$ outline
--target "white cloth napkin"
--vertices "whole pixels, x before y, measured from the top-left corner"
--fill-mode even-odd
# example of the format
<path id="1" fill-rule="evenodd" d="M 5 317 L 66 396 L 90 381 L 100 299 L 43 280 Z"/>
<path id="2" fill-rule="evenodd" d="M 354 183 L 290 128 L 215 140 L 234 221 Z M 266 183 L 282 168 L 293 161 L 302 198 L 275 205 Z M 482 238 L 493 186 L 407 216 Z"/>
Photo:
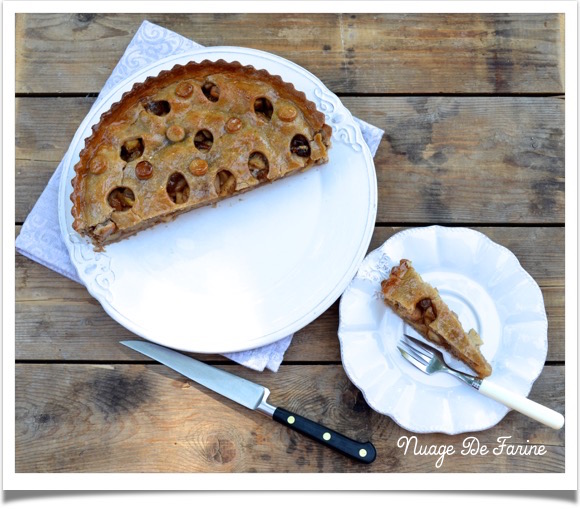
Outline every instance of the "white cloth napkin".
<path id="1" fill-rule="evenodd" d="M 63 166 L 61 162 L 24 223 L 15 244 L 17 251 L 31 259 L 77 282 L 82 284 L 71 261 L 66 247 L 61 237 L 58 216 L 58 189 Z M 92 109 L 98 107 L 102 99 L 111 88 L 149 64 L 168 56 L 185 52 L 202 46 L 178 34 L 145 20 L 136 33 L 93 105 Z M 242 352 L 225 354 L 226 357 L 246 367 L 260 371 L 267 369 L 276 372 L 292 339 L 291 335 L 270 345 Z M 360 120 L 356 119 L 359 124 L 364 138 L 374 156 L 384 132 L 377 128 Z"/>

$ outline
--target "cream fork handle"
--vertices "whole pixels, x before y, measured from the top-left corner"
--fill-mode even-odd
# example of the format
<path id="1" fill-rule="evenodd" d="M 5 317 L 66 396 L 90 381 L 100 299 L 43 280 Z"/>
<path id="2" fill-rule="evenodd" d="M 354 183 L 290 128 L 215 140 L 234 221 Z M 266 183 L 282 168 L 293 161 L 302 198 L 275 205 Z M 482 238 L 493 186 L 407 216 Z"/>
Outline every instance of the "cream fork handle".
<path id="1" fill-rule="evenodd" d="M 494 383 L 484 379 L 479 388 L 479 392 L 513 409 L 554 429 L 560 429 L 564 423 L 564 417 L 557 412 L 535 402 L 525 397 L 508 390 Z"/>

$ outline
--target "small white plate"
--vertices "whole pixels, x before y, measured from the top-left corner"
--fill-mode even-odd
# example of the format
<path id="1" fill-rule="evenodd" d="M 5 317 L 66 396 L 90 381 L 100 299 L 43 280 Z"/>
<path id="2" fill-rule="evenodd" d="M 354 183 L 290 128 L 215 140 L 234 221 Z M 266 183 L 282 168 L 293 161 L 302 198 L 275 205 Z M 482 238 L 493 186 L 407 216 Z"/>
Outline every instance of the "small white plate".
<path id="1" fill-rule="evenodd" d="M 395 345 L 404 333 L 421 337 L 382 302 L 380 283 L 403 258 L 409 259 L 424 279 L 438 289 L 443 299 L 458 316 L 465 329 L 475 328 L 484 342 L 480 349 L 494 370 L 489 380 L 526 396 L 543 368 L 547 353 L 547 320 L 542 293 L 535 281 L 521 266 L 514 254 L 476 230 L 433 226 L 404 230 L 394 235 L 365 258 L 356 276 L 345 291 L 340 302 L 339 335 L 343 365 L 351 381 L 360 389 L 369 405 L 378 412 L 389 416 L 405 429 L 420 433 L 439 432 L 453 434 L 486 429 L 495 425 L 507 414 L 508 408 L 486 397 L 449 375 L 441 373 L 426 375 L 402 358 Z M 470 369 L 444 352 L 444 357 L 452 367 L 470 373 Z"/>
<path id="2" fill-rule="evenodd" d="M 137 335 L 175 349 L 203 353 L 224 353 L 245 350 L 269 344 L 297 331 L 316 318 L 338 299 L 353 277 L 368 248 L 373 230 L 377 205 L 377 185 L 373 160 L 359 127 L 348 110 L 315 76 L 292 62 L 268 53 L 251 49 L 230 47 L 211 47 L 165 58 L 116 86 L 84 120 L 74 138 L 66 159 L 59 192 L 59 218 L 62 235 L 81 280 L 110 316 Z M 110 246 L 102 253 L 95 253 L 89 242 L 73 231 L 70 198 L 74 168 L 85 140 L 103 113 L 137 82 L 188 61 L 219 58 L 265 69 L 291 83 L 315 103 L 333 129 L 329 163 L 281 180 L 242 196 L 229 198 L 216 206 L 196 210 Z"/>

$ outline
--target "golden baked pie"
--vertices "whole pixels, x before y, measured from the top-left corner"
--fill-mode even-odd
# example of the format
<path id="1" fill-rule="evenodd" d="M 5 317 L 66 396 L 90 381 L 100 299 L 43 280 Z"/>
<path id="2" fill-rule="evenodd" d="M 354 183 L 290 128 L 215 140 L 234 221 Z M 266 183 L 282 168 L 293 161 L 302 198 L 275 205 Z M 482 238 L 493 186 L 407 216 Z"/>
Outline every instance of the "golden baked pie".
<path id="1" fill-rule="evenodd" d="M 327 161 L 332 130 L 325 122 L 325 117 L 305 95 L 279 77 L 237 62 L 207 61 L 180 65 L 136 85 L 104 114 L 87 139 L 74 170 L 72 201 L 73 228 L 99 248 L 192 209 L 210 204 Z"/>
<path id="2" fill-rule="evenodd" d="M 483 343 L 476 331 L 472 329 L 466 334 L 457 316 L 445 303 L 441 298 L 437 290 L 423 280 L 414 268 L 409 260 L 402 259 L 398 266 L 393 267 L 388 278 L 381 283 L 384 302 L 392 308 L 403 320 L 409 324 L 425 338 L 447 350 L 449 353 L 469 366 L 482 378 L 491 375 L 492 368 L 480 352 L 480 347 Z"/>

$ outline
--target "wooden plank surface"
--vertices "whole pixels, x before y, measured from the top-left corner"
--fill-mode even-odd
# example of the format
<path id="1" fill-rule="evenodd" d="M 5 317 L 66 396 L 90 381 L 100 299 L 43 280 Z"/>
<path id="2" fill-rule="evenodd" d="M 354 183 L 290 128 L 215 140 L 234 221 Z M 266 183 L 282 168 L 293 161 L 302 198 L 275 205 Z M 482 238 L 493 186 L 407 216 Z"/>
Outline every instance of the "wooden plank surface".
<path id="1" fill-rule="evenodd" d="M 564 93 L 563 14 L 307 14 L 283 14 L 178 14 L 131 15 L 127 14 L 66 14 L 17 16 L 16 35 L 19 42 L 17 49 L 16 92 L 21 93 L 94 93 L 100 90 L 138 28 L 145 19 L 174 31 L 205 46 L 223 45 L 256 48 L 277 54 L 311 70 L 335 93 L 377 94 L 500 93 Z"/>
<path id="2" fill-rule="evenodd" d="M 107 315 L 97 301 L 93 299 L 83 286 L 59 275 L 21 255 L 16 256 L 16 315 L 19 326 L 16 332 L 16 355 L 18 360 L 135 360 L 141 358 L 117 343 L 120 339 L 135 337 Z M 565 349 L 564 336 L 564 271 L 562 253 L 564 246 L 564 228 L 491 227 L 477 229 L 514 252 L 522 265 L 539 284 L 543 294 L 549 322 L 549 338 L 548 361 L 563 361 Z M 284 358 L 288 361 L 341 362 L 338 337 L 338 301 L 328 311 L 296 334 L 291 347 Z M 402 228 L 386 227 L 376 227 L 369 251 L 375 249 Z M 223 360 L 222 356 L 202 356 L 207 360 Z"/>
<path id="3" fill-rule="evenodd" d="M 564 223 L 564 101 L 559 97 L 492 98 L 440 97 L 349 97 L 342 100 L 353 114 L 385 131 L 375 159 L 379 193 L 377 221 L 392 223 L 505 223 Z M 17 119 L 16 156 L 17 160 L 16 221 L 23 221 L 63 157 L 77 128 L 92 105 L 94 98 L 58 98 L 18 98 L 17 103 Z"/>
<path id="4" fill-rule="evenodd" d="M 340 366 L 309 366 L 307 372 L 300 366 L 283 366 L 278 373 L 253 373 L 240 366 L 224 366 L 225 369 L 271 388 L 270 402 L 314 419 L 360 441 L 371 440 L 377 449 L 377 460 L 369 466 L 358 464 L 272 421 L 261 414 L 246 409 L 191 382 L 166 367 L 157 365 L 101 365 L 25 364 L 17 366 L 16 407 L 17 471 L 24 472 L 340 472 L 564 472 L 564 433 L 536 425 L 520 414 L 511 412 L 491 430 L 454 436 L 439 434 L 414 434 L 403 430 L 389 418 L 371 410 L 360 392 L 351 383 Z M 461 442 L 470 435 L 492 448 L 498 446 L 498 437 L 507 436 L 511 444 L 546 446 L 546 455 L 509 455 L 505 453 L 470 456 L 460 455 Z M 553 385 L 563 378 L 563 367 L 551 367 L 546 369 L 534 386 L 530 397 L 563 412 L 563 394 L 553 395 Z M 415 435 L 422 446 L 454 444 L 458 452 L 444 460 L 441 468 L 434 467 L 437 458 L 406 453 L 396 444 L 401 437 Z M 50 396 L 46 391 L 46 380 L 51 380 Z"/>
<path id="5" fill-rule="evenodd" d="M 375 158 L 379 196 L 377 221 L 369 252 L 403 228 L 433 224 L 473 227 L 512 251 L 541 288 L 549 321 L 547 362 L 529 397 L 564 413 L 565 341 L 564 205 L 564 15 L 560 14 L 182 14 L 18 14 L 16 20 L 16 235 L 64 155 L 75 132 L 139 26 L 146 19 L 208 46 L 223 45 L 253 47 L 286 57 L 314 73 L 336 94 L 354 115 L 386 131 Z M 404 452 L 396 443 L 401 437 L 414 435 L 368 406 L 361 392 L 350 382 L 341 363 L 338 334 L 339 306 L 337 300 L 323 315 L 295 335 L 278 372 L 255 372 L 217 355 L 191 355 L 270 387 L 272 402 L 302 413 L 360 441 L 372 440 L 378 451 L 378 460 L 366 468 L 188 381 L 183 377 L 117 344 L 120 339 L 133 336 L 108 316 L 82 286 L 18 254 L 16 258 L 16 472 L 467 472 L 500 473 L 564 472 L 565 453 L 564 430 L 554 431 L 512 411 L 492 429 L 453 436 L 436 433 L 416 436 L 421 447 L 453 445 L 460 452 L 463 440 L 471 435 L 492 449 L 500 436 L 508 436 L 511 445 L 545 445 L 546 455 L 452 455 L 437 469 L 436 458 Z M 151 41 L 157 37 L 154 28 L 146 35 Z"/>

